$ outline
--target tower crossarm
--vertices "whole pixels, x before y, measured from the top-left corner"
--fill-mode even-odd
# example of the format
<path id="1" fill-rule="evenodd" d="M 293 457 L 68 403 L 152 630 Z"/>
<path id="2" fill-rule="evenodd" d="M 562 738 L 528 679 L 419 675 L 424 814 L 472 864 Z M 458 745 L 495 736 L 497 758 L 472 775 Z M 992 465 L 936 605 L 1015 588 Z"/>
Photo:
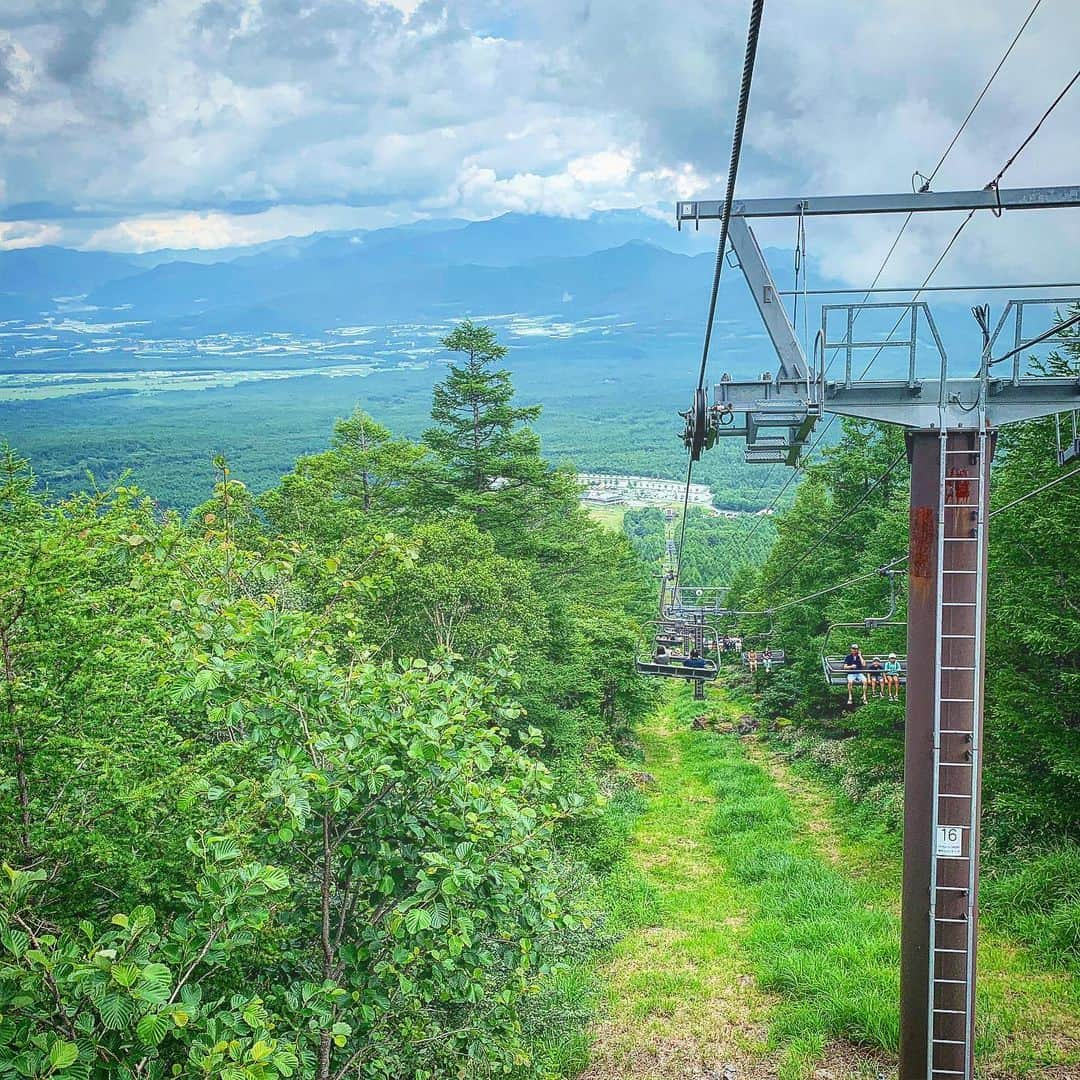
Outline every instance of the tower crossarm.
<path id="1" fill-rule="evenodd" d="M 965 191 L 941 192 L 916 192 L 881 194 L 742 199 L 732 201 L 732 219 L 758 217 L 805 217 L 978 210 L 983 209 L 994 211 L 1070 207 L 1080 206 L 1080 184 L 1046 187 L 1006 189 L 989 188 Z M 718 219 L 722 216 L 724 204 L 722 200 L 679 201 L 676 205 L 676 225 Z"/>

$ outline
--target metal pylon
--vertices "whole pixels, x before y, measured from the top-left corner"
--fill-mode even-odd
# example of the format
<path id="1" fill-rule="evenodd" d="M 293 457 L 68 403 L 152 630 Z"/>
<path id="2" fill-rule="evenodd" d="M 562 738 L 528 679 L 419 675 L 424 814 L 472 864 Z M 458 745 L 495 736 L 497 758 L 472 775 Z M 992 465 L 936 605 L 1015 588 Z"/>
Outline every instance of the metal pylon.
<path id="1" fill-rule="evenodd" d="M 979 431 L 957 435 L 943 430 L 940 436 L 936 576 L 935 679 L 933 721 L 928 957 L 927 1079 L 973 1076 L 975 950 L 976 946 L 983 668 L 988 464 L 985 425 Z"/>

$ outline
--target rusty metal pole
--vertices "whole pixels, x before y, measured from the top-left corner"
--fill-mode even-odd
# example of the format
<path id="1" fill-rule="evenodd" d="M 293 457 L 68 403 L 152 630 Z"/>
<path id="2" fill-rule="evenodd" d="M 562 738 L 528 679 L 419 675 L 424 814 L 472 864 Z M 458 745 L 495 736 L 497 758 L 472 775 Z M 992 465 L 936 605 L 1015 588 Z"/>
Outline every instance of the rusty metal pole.
<path id="1" fill-rule="evenodd" d="M 977 940 L 978 821 L 980 795 L 989 465 L 994 441 L 988 436 L 982 456 L 977 431 L 951 432 L 944 443 L 938 431 L 916 431 L 907 436 L 911 473 L 905 779 L 904 856 L 901 945 L 900 1080 L 973 1077 L 975 947 Z M 955 847 L 947 841 L 948 830 L 954 830 Z M 935 716 L 939 733 L 935 752 Z"/>
<path id="2" fill-rule="evenodd" d="M 904 785 L 903 871 L 901 941 L 900 1080 L 925 1080 L 927 1073 L 929 975 L 929 896 L 933 786 L 931 759 L 935 686 L 936 584 L 937 546 L 936 516 L 938 500 L 940 439 L 937 432 L 911 432 L 906 439 L 911 470 L 911 487 L 909 521 L 908 618 Z"/>

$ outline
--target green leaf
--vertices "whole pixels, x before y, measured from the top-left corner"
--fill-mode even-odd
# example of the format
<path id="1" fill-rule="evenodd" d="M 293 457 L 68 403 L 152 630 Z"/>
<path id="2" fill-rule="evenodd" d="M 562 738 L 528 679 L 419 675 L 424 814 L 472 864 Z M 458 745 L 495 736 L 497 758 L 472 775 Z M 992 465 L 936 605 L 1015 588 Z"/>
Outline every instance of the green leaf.
<path id="1" fill-rule="evenodd" d="M 414 934 L 430 928 L 432 921 L 429 913 L 424 907 L 413 907 L 406 913 L 404 921 L 405 926 L 409 933 Z"/>
<path id="2" fill-rule="evenodd" d="M 116 994 L 106 994 L 97 1005 L 98 1012 L 105 1027 L 110 1030 L 122 1030 L 130 1021 L 134 1012 L 133 1002 L 129 998 Z"/>
<path id="3" fill-rule="evenodd" d="M 49 1050 L 49 1061 L 54 1071 L 61 1071 L 66 1069 L 78 1059 L 78 1048 L 76 1044 L 65 1040 L 57 1040 L 52 1043 Z"/>
<path id="4" fill-rule="evenodd" d="M 144 1046 L 155 1047 L 161 1043 L 170 1029 L 169 1017 L 160 1013 L 149 1013 L 142 1017 L 137 1026 L 136 1031 L 139 1039 Z"/>

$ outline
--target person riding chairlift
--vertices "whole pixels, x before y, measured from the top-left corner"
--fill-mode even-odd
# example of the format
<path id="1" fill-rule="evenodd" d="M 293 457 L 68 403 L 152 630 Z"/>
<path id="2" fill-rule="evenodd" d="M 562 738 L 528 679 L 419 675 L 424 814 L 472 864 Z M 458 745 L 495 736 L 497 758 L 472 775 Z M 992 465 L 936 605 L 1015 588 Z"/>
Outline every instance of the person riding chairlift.
<path id="1" fill-rule="evenodd" d="M 750 673 L 752 674 L 756 673 L 758 662 L 758 655 L 756 649 L 750 648 L 747 653 L 747 657 Z"/>
<path id="2" fill-rule="evenodd" d="M 866 664 L 858 644 L 852 644 L 848 655 L 844 658 L 843 667 L 847 671 L 848 705 L 854 705 L 852 694 L 854 686 L 862 686 L 862 702 L 867 703 L 867 682 L 865 672 Z"/>
<path id="3" fill-rule="evenodd" d="M 884 670 L 880 656 L 875 656 L 868 666 L 868 675 L 871 692 L 871 696 L 884 698 L 885 694 L 885 687 Z"/>
<path id="4" fill-rule="evenodd" d="M 683 665 L 690 668 L 701 669 L 708 667 L 708 661 L 700 655 L 699 651 L 696 648 L 691 650 L 690 655 L 683 661 Z"/>
<path id="5" fill-rule="evenodd" d="M 902 666 L 895 653 L 890 653 L 888 658 L 884 665 L 884 674 L 885 688 L 890 701 L 899 702 L 900 677 Z"/>
<path id="6" fill-rule="evenodd" d="M 773 658 L 770 648 L 766 648 L 762 654 L 762 662 L 766 673 L 771 673 Z"/>

